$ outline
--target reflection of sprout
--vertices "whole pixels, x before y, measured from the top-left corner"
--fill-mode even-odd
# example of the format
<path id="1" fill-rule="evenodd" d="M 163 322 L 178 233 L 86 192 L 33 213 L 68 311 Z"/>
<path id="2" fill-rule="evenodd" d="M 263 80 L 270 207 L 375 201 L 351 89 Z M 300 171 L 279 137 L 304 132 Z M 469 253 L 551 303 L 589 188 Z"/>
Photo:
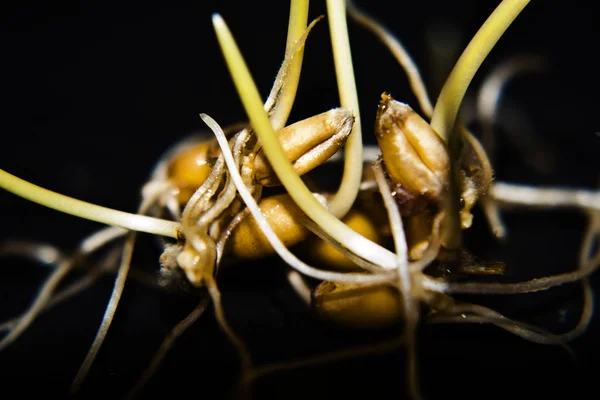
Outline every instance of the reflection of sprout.
<path id="1" fill-rule="evenodd" d="M 506 294 L 531 292 L 586 278 L 599 265 L 600 255 L 591 254 L 598 231 L 599 196 L 597 192 L 531 188 L 497 182 L 491 186 L 492 172 L 486 155 L 478 141 L 455 120 L 465 90 L 484 57 L 527 2 L 504 0 L 468 47 L 448 81 L 435 108 L 425 106 L 430 103 L 418 72 L 403 50 L 385 30 L 355 9 L 350 10 L 401 57 L 426 117 L 431 117 L 432 127 L 410 110 L 419 122 L 402 127 L 411 131 L 399 133 L 405 148 L 393 149 L 399 142 L 379 141 L 383 155 L 364 175 L 358 106 L 347 36 L 344 1 L 327 1 L 342 108 L 299 122 L 309 128 L 290 132 L 296 124 L 286 126 L 299 78 L 303 47 L 312 26 L 306 27 L 308 2 L 292 0 L 286 56 L 268 100 L 263 103 L 229 30 L 219 15 L 212 17 L 219 40 L 250 121 L 250 125 L 223 129 L 208 115 L 200 115 L 215 134 L 217 141 L 198 145 L 196 153 L 190 155 L 187 144 L 168 155 L 158 165 L 151 181 L 145 187 L 139 213 L 153 216 L 129 215 L 91 206 L 34 187 L 1 171 L 0 184 L 15 193 L 52 207 L 123 228 L 173 237 L 177 242 L 167 244 L 160 261 L 164 280 L 182 272 L 193 286 L 206 287 L 214 305 L 217 322 L 239 351 L 244 388 L 254 379 L 278 368 L 253 366 L 247 348 L 226 321 L 215 277 L 222 259 L 233 256 L 244 258 L 244 248 L 253 246 L 254 258 L 276 251 L 288 265 L 304 275 L 323 281 L 314 293 L 317 311 L 343 323 L 384 325 L 402 318 L 405 323 L 404 343 L 408 350 L 410 393 L 418 398 L 415 332 L 422 302 L 435 311 L 424 319 L 436 322 L 490 322 L 536 343 L 561 343 L 582 333 L 591 317 L 590 292 L 586 285 L 584 313 L 578 326 L 567 335 L 554 335 L 512 320 L 483 306 L 457 302 L 448 296 L 454 293 Z M 506 203 L 513 206 L 542 207 L 570 206 L 589 210 L 593 221 L 585 237 L 578 271 L 520 283 L 453 282 L 437 276 L 427 268 L 439 264 L 455 270 L 497 273 L 498 269 L 466 265 L 471 261 L 461 252 L 460 229 L 471 227 L 471 207 L 483 196 L 493 206 Z M 59 283 L 77 261 L 127 233 L 122 229 L 108 228 L 84 241 L 77 257 L 54 257 L 60 263 L 26 314 L 3 326 L 9 332 L 0 345 L 4 348 L 14 341 L 41 311 L 86 286 L 82 285 L 68 292 L 54 293 Z M 354 264 L 353 271 L 333 270 L 307 264 L 286 248 L 308 236 L 310 230 Z M 135 237 L 133 232 L 128 234 L 114 290 L 101 327 L 74 384 L 74 391 L 82 383 L 107 332 L 128 275 Z M 339 190 L 333 195 L 308 189 L 298 174 L 318 166 L 346 142 L 344 174 Z M 349 211 L 362 201 L 365 209 L 383 209 L 380 236 L 390 235 L 394 246 L 366 238 L 343 223 Z M 187 319 L 181 322 L 167 339 L 132 394 L 136 393 L 156 369 L 175 339 L 201 315 L 208 302 L 206 295 Z M 187 161 L 201 159 L 201 180 L 187 179 Z M 306 284 L 295 275 L 294 285 L 306 301 L 310 301 Z M 270 196 L 266 186 L 280 183 L 289 194 Z M 366 201 L 360 196 L 367 192 L 372 195 L 376 187 L 380 193 Z M 416 158 L 401 159 L 405 151 L 413 151 Z M 103 262 L 110 266 L 115 254 L 111 251 Z M 179 219 L 179 223 L 157 218 L 167 215 Z M 297 160 L 306 160 L 306 168 L 295 168 Z M 47 259 L 47 252 L 39 251 L 39 259 Z M 386 96 L 384 107 L 394 100 Z M 392 120 L 388 125 L 399 125 L 401 121 Z M 265 239 L 255 246 L 257 236 Z"/>

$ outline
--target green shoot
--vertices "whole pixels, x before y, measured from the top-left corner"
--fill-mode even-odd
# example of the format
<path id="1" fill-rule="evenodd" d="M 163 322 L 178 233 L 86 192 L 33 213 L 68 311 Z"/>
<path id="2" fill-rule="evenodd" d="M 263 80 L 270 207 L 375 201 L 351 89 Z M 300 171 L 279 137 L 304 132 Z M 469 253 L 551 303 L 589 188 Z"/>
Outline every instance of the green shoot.
<path id="1" fill-rule="evenodd" d="M 285 126 L 294 102 L 300 77 L 304 51 L 302 47 L 293 55 L 287 75 L 285 84 L 279 97 L 279 104 L 271 118 L 275 130 L 279 130 Z M 292 0 L 290 6 L 290 12 L 286 45 L 286 56 L 288 52 L 295 51 L 297 41 L 302 37 L 307 26 L 309 4 L 309 0 Z"/>
<path id="2" fill-rule="evenodd" d="M 475 74 L 493 47 L 530 0 L 504 0 L 488 18 L 473 38 L 458 60 L 443 87 L 434 109 L 431 121 L 431 126 L 449 145 L 452 160 L 455 158 L 452 135 L 460 106 L 467 89 Z M 458 185 L 456 181 L 456 167 L 452 164 L 449 176 L 450 188 L 449 193 L 443 205 L 446 210 L 447 217 L 442 240 L 446 248 L 458 248 L 460 244 L 460 225 L 459 216 Z"/>
<path id="3" fill-rule="evenodd" d="M 358 99 L 348 34 L 346 12 L 346 5 L 344 0 L 327 0 L 327 6 L 331 39 L 341 106 L 353 112 L 355 120 L 352 132 L 345 145 L 344 171 L 341 184 L 334 198 L 330 201 L 329 211 L 340 219 L 350 210 L 357 196 L 362 177 L 362 150 L 362 139 L 361 122 Z"/>
<path id="4" fill-rule="evenodd" d="M 30 183 L 0 169 L 0 187 L 19 196 L 39 204 L 68 214 L 109 225 L 116 226 L 131 230 L 176 238 L 179 224 L 175 222 L 119 211 L 96 205 L 60 194 Z"/>
<path id="5" fill-rule="evenodd" d="M 438 134 L 448 142 L 453 129 L 462 100 L 471 81 L 479 68 L 496 43 L 530 0 L 504 0 L 488 18 L 470 42 L 455 65 L 446 82 L 435 105 L 432 117 L 431 124 Z"/>
<path id="6" fill-rule="evenodd" d="M 235 85 L 250 121 L 263 147 L 264 152 L 277 176 L 280 181 L 299 207 L 330 236 L 361 257 L 385 268 L 394 269 L 396 264 L 395 255 L 389 251 L 359 235 L 326 210 L 311 193 L 300 178 L 295 172 L 290 162 L 286 157 L 265 111 L 259 92 L 229 29 L 220 15 L 213 15 L 213 24 L 224 56 Z"/>

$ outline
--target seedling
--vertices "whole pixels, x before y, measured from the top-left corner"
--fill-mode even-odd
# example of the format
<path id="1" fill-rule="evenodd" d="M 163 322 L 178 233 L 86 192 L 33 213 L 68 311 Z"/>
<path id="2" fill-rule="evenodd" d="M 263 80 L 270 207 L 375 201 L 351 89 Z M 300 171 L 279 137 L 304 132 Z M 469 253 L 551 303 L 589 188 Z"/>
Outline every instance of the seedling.
<path id="1" fill-rule="evenodd" d="M 496 38 L 473 41 L 478 62 L 461 60 L 436 104 L 428 137 L 437 150 L 431 164 L 427 159 L 431 147 L 411 137 L 414 132 L 391 132 L 406 139 L 418 157 L 395 165 L 400 153 L 384 140 L 379 142 L 383 149 L 383 160 L 375 164 L 374 179 L 363 179 L 359 111 L 347 43 L 343 3 L 327 2 L 342 106 L 352 113 L 354 131 L 346 144 L 345 170 L 339 191 L 335 195 L 311 194 L 290 163 L 299 160 L 280 149 L 275 133 L 285 126 L 294 95 L 305 34 L 306 6 L 293 2 L 286 61 L 269 100 L 263 104 L 225 23 L 219 16 L 212 17 L 217 34 L 248 115 L 252 129 L 234 130 L 229 139 L 215 120 L 204 113 L 201 117 L 215 134 L 220 150 L 213 145 L 201 152 L 212 168 L 204 180 L 192 183 L 179 181 L 177 152 L 160 164 L 145 190 L 140 212 L 177 217 L 182 223 L 117 214 L 35 190 L 30 185 L 3 174 L 3 185 L 19 195 L 80 215 L 91 215 L 92 219 L 152 233 L 173 237 L 177 241 L 167 246 L 161 260 L 164 275 L 181 270 L 192 286 L 208 288 L 219 324 L 236 347 L 241 358 L 242 388 L 251 390 L 250 381 L 265 372 L 254 367 L 239 335 L 228 325 L 214 276 L 220 261 L 227 254 L 226 239 L 232 237 L 240 250 L 234 250 L 233 255 L 243 256 L 243 248 L 254 245 L 245 241 L 253 236 L 235 230 L 248 224 L 250 212 L 257 224 L 247 229 L 257 235 L 261 232 L 286 263 L 303 274 L 329 283 L 336 282 L 349 297 L 357 296 L 344 288 L 385 288 L 398 303 L 393 303 L 396 311 L 388 314 L 405 322 L 404 343 L 408 350 L 409 370 L 407 379 L 412 397 L 419 397 L 419 387 L 415 333 L 420 317 L 419 305 L 424 302 L 436 311 L 430 319 L 440 321 L 490 322 L 533 341 L 557 344 L 566 338 L 542 333 L 524 324 L 515 323 L 486 307 L 452 301 L 447 295 L 455 293 L 522 293 L 547 289 L 558 284 L 585 279 L 599 264 L 592 252 L 598 229 L 594 214 L 599 208 L 597 191 L 549 191 L 497 183 L 488 190 L 489 182 L 485 155 L 467 132 L 454 127 L 460 101 L 474 72 L 489 50 L 526 2 L 504 1 L 491 23 L 483 29 Z M 470 227 L 470 206 L 483 195 L 490 201 L 541 207 L 566 205 L 587 209 L 594 217 L 585 241 L 579 271 L 517 284 L 469 282 L 455 282 L 423 272 L 444 251 L 450 252 L 450 262 L 456 263 L 456 250 L 461 248 L 460 229 Z M 281 183 L 301 211 L 293 214 L 291 219 L 327 240 L 351 261 L 368 272 L 331 271 L 310 266 L 296 258 L 283 243 L 291 228 L 284 227 L 281 235 L 264 219 L 256 200 L 264 196 L 262 185 Z M 387 248 L 352 231 L 338 219 L 344 217 L 355 202 L 360 185 L 372 186 L 375 181 L 388 214 L 387 221 L 394 244 Z M 127 275 L 133 249 L 134 234 L 129 232 L 115 286 L 102 328 L 72 388 L 77 390 L 91 366 L 116 307 Z M 73 258 L 65 258 L 68 262 L 61 263 L 28 315 L 9 326 L 10 332 L 3 343 L 9 345 L 30 321 L 42 311 L 56 285 L 72 266 Z M 424 202 L 429 212 L 423 238 L 405 229 L 397 197 L 401 190 L 407 196 Z M 83 243 L 83 254 L 126 234 L 123 230 L 110 228 Z M 207 307 L 204 299 L 170 336 L 175 338 Z M 586 307 L 580 324 L 569 337 L 579 335 L 591 317 L 590 295 L 586 295 Z M 275 202 L 274 211 L 285 201 L 265 196 L 260 203 L 267 210 L 269 201 Z M 397 107 L 389 95 L 384 95 L 380 108 Z M 409 243 L 416 237 L 424 250 L 411 252 L 415 247 L 407 245 L 407 234 Z M 361 323 L 361 312 L 354 314 L 352 304 L 349 308 L 351 321 Z M 318 163 L 325 161 L 324 152 L 318 149 L 317 156 L 307 157 Z M 314 294 L 326 303 L 329 292 L 323 290 Z M 344 130 L 341 122 L 331 133 L 334 138 Z M 468 158 L 457 149 L 459 143 L 470 150 Z M 182 191 L 199 185 L 194 194 L 182 196 Z M 153 362 L 142 381 L 151 375 L 158 364 Z M 415 129 L 429 129 L 423 119 Z M 270 166 L 263 160 L 256 164 L 263 151 Z M 406 173 L 404 168 L 411 168 L 424 173 Z M 380 136 L 390 123 L 378 127 Z M 267 253 L 267 245 L 257 256 Z M 296 288 L 302 293 L 302 280 Z M 166 354 L 160 351 L 157 360 Z"/>

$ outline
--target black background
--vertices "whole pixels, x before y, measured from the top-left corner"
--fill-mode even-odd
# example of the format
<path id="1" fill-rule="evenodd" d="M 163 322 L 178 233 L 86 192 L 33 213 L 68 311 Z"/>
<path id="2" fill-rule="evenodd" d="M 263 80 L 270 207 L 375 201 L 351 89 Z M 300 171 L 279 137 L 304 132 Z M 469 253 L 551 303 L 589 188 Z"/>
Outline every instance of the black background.
<path id="1" fill-rule="evenodd" d="M 97 204 L 132 212 L 136 209 L 140 189 L 156 159 L 173 143 L 193 132 L 205 129 L 197 113 L 206 112 L 224 125 L 246 118 L 221 56 L 211 24 L 211 13 L 220 12 L 233 32 L 262 93 L 266 97 L 284 54 L 288 2 L 127 2 L 73 1 L 51 2 L 22 1 L 13 8 L 3 5 L 0 11 L 1 165 L 5 170 L 47 188 Z M 506 91 L 499 122 L 497 180 L 589 188 L 597 185 L 600 124 L 597 120 L 599 82 L 594 54 L 600 34 L 594 27 L 599 14 L 591 2 L 533 1 L 505 34 L 475 78 L 470 96 L 493 66 L 512 56 L 529 53 L 546 57 L 548 72 L 516 79 Z M 599 321 L 595 319 L 586 333 L 571 344 L 574 359 L 562 348 L 532 344 L 494 327 L 466 325 L 425 325 L 418 331 L 422 389 L 427 398 L 542 395 L 583 391 L 597 374 Z M 352 333 L 319 322 L 297 299 L 285 281 L 282 265 L 275 258 L 225 268 L 220 278 L 226 312 L 235 330 L 246 340 L 258 365 L 389 338 L 400 331 Z M 0 354 L 0 387 L 5 394 L 16 389 L 23 397 L 36 393 L 62 398 L 94 336 L 113 283 L 109 277 L 75 299 L 41 316 L 16 343 Z M 162 293 L 130 281 L 107 338 L 81 394 L 85 397 L 118 397 L 132 386 L 166 333 L 196 305 L 197 297 L 188 293 Z M 511 236 L 503 246 L 492 241 L 481 214 L 476 214 L 475 226 L 466 239 L 468 246 L 483 259 L 507 261 L 509 279 L 524 279 L 575 269 L 577 248 L 585 221 L 578 213 L 511 212 L 506 217 Z M 363 6 L 399 36 L 421 67 L 434 99 L 450 66 L 432 56 L 431 41 L 457 42 L 459 52 L 498 2 L 468 0 L 448 2 L 369 1 Z M 254 398 L 283 398 L 404 397 L 403 351 L 388 354 L 273 375 L 256 383 Z M 143 395 L 152 398 L 159 394 L 230 397 L 238 375 L 235 352 L 217 328 L 211 310 L 181 338 Z M 350 22 L 350 32 L 366 143 L 374 141 L 371 129 L 380 92 L 386 91 L 418 108 L 402 71 L 383 47 L 369 34 Z M 61 214 L 1 191 L 0 196 L 0 238 L 46 241 L 68 250 L 101 225 Z M 581 288 L 576 283 L 542 294 L 467 299 L 492 306 L 506 314 L 561 333 L 576 324 L 581 303 Z M 326 22 L 320 22 L 308 39 L 300 87 L 291 122 L 339 105 Z M 0 320 L 11 317 L 24 310 L 48 269 L 6 257 L 0 265 Z M 527 118 L 540 144 L 523 155 L 501 132 Z M 142 235 L 142 244 L 134 257 L 133 267 L 156 271 L 159 250 L 147 235 Z M 551 161 L 546 172 L 534 169 L 529 161 L 541 153 Z M 324 2 L 314 0 L 309 18 L 325 13 Z"/>

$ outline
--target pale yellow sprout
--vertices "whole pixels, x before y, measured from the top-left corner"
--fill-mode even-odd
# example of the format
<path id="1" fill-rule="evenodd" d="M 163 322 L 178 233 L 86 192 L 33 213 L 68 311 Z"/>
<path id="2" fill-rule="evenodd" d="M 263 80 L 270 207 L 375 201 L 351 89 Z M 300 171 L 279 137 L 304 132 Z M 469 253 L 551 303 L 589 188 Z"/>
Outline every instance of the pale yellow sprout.
<path id="1" fill-rule="evenodd" d="M 222 153 L 227 164 L 231 178 L 244 202 L 260 228 L 260 229 L 279 256 L 289 265 L 302 274 L 321 280 L 330 280 L 346 282 L 362 282 L 366 283 L 383 282 L 390 280 L 390 273 L 382 273 L 375 275 L 370 275 L 358 273 L 345 273 L 331 272 L 317 269 L 304 263 L 288 250 L 272 229 L 249 190 L 246 187 L 237 169 L 223 132 L 221 128 L 212 118 L 205 114 L 201 114 L 202 119 L 213 131 L 221 147 Z"/>
<path id="2" fill-rule="evenodd" d="M 301 209 L 327 233 L 333 238 L 361 257 L 385 268 L 395 268 L 395 256 L 387 250 L 369 241 L 358 235 L 325 209 L 313 196 L 296 173 L 284 153 L 267 116 L 263 109 L 259 93 L 231 33 L 222 18 L 218 15 L 213 15 L 213 22 L 218 39 L 231 74 L 244 106 L 254 129 L 262 144 L 264 152 L 280 181 Z"/>
<path id="3" fill-rule="evenodd" d="M 178 223 L 140 215 L 127 213 L 99 206 L 69 197 L 32 184 L 0 169 L 0 187 L 19 196 L 53 209 L 69 214 L 94 221 L 129 229 L 175 238 L 177 237 Z"/>
<path id="4" fill-rule="evenodd" d="M 473 38 L 455 65 L 442 90 L 435 105 L 432 117 L 431 124 L 441 137 L 448 141 L 453 130 L 460 105 L 468 87 L 475 74 L 489 53 L 506 30 L 527 4 L 531 0 L 504 0 L 488 18 Z"/>
<path id="5" fill-rule="evenodd" d="M 341 274 L 337 275 L 333 274 L 328 275 L 324 271 L 308 268 L 298 262 L 300 260 L 294 260 L 285 246 L 277 245 L 277 237 L 272 234 L 267 234 L 268 228 L 262 221 L 261 228 L 270 239 L 273 244 L 280 252 L 285 261 L 308 275 L 321 279 L 338 279 L 344 281 L 353 281 L 360 282 L 360 285 L 371 280 L 374 282 L 385 282 L 396 281 L 402 289 L 403 299 L 408 299 L 403 306 L 417 308 L 417 300 L 413 295 L 415 291 L 426 290 L 442 292 L 451 291 L 464 291 L 469 292 L 470 289 L 476 290 L 483 288 L 485 293 L 486 285 L 476 287 L 478 284 L 470 286 L 457 285 L 449 286 L 445 281 L 427 277 L 426 276 L 421 279 L 412 279 L 410 275 L 420 276 L 422 271 L 429 263 L 435 259 L 440 248 L 440 242 L 439 237 L 441 221 L 443 217 L 443 212 L 436 217 L 432 224 L 428 247 L 422 255 L 421 259 L 413 263 L 408 263 L 406 259 L 406 245 L 404 242 L 404 249 L 398 246 L 400 237 L 404 232 L 402 225 L 402 221 L 398 224 L 399 215 L 391 215 L 398 210 L 388 205 L 390 211 L 390 219 L 396 221 L 394 230 L 397 247 L 397 254 L 386 252 L 381 248 L 373 246 L 360 253 L 360 244 L 364 244 L 369 243 L 366 241 L 354 240 L 354 243 L 344 234 L 348 232 L 340 227 L 337 231 L 327 224 L 327 218 L 315 219 L 317 223 L 313 223 L 318 229 L 322 229 L 327 231 L 326 235 L 338 246 L 345 246 L 350 244 L 343 254 L 352 254 L 352 257 L 357 257 L 348 251 L 348 249 L 353 251 L 365 258 L 378 268 L 371 268 L 376 274 L 365 274 L 361 277 L 345 274 Z M 548 343 L 555 343 L 566 338 L 571 338 L 574 336 L 562 337 L 555 337 L 551 335 L 531 329 L 524 324 L 518 323 L 514 323 L 501 315 L 491 310 L 475 305 L 468 305 L 462 304 L 454 307 L 447 310 L 447 318 L 455 318 L 459 314 L 465 313 L 466 317 L 459 316 L 467 322 L 490 322 L 495 323 L 499 326 L 523 337 L 529 340 Z M 219 193 L 219 200 L 226 200 L 235 197 L 235 187 L 240 192 L 242 197 L 247 196 L 243 199 L 248 202 L 248 209 L 253 211 L 257 219 L 260 220 L 260 212 L 256 215 L 256 204 L 251 201 L 261 196 L 257 194 L 252 198 L 252 193 L 248 191 L 244 185 L 248 185 L 247 181 L 242 182 L 242 178 L 237 174 L 240 167 L 239 159 L 234 158 L 240 154 L 235 151 L 235 145 L 233 141 L 227 144 L 221 132 L 216 135 L 220 138 L 220 143 L 223 148 L 223 153 L 227 155 L 220 161 L 220 172 L 214 176 L 219 175 L 219 182 L 213 181 L 211 187 L 207 190 L 211 190 L 224 181 L 220 180 L 225 176 L 225 186 L 228 188 Z M 582 205 L 591 209 L 597 209 L 596 204 L 597 196 L 595 192 L 585 193 L 582 197 L 580 192 L 566 191 L 562 191 L 557 198 L 551 191 L 541 193 L 532 191 L 529 195 L 522 198 L 527 201 L 521 201 L 522 196 L 514 194 L 519 194 L 522 188 L 510 186 L 507 194 L 501 191 L 496 194 L 496 199 L 505 199 L 506 203 L 511 204 L 522 205 L 525 203 L 532 207 L 552 207 L 556 205 L 554 198 L 560 199 L 559 205 L 570 206 L 580 208 Z M 284 124 L 293 102 L 293 94 L 284 94 L 287 90 L 296 92 L 293 82 L 289 89 L 285 85 L 279 89 L 279 100 L 280 108 L 276 107 L 271 109 L 270 120 L 272 126 L 277 130 Z M 569 275 L 567 279 L 557 279 L 545 281 L 545 286 L 534 284 L 522 285 L 516 291 L 538 290 L 538 289 L 551 287 L 562 282 L 575 280 L 588 275 L 595 267 L 591 266 L 598 257 L 590 254 L 585 259 L 585 263 L 581 262 L 583 270 L 576 274 Z M 296 55 L 292 59 L 292 63 L 300 65 L 302 46 L 297 45 L 297 39 L 292 38 L 300 36 L 304 29 L 299 21 L 303 18 L 297 19 L 298 25 L 296 25 L 295 34 L 292 34 L 293 19 L 290 15 L 290 29 L 288 35 L 288 50 L 292 47 L 296 49 L 294 54 L 300 54 L 300 58 Z M 216 285 L 213 279 L 208 279 L 208 283 L 216 302 L 216 312 L 222 328 L 224 328 L 230 338 L 234 338 L 234 345 L 237 338 L 224 319 L 222 307 L 220 307 L 220 295 L 216 289 Z M 198 317 L 201 311 L 197 308 L 183 323 L 179 325 L 170 337 L 165 341 L 167 349 L 180 333 L 190 325 L 192 321 Z M 224 201 L 220 201 L 218 207 L 210 208 L 208 213 L 201 212 L 196 215 L 204 222 L 211 220 L 222 211 L 227 209 L 228 202 Z M 579 333 L 585 328 L 585 321 L 591 319 L 591 308 L 587 307 L 590 298 L 586 287 L 585 296 L 586 307 L 582 318 L 583 324 L 578 325 Z M 593 243 L 593 235 L 597 235 L 598 223 L 596 222 L 591 224 L 590 231 L 592 232 L 587 237 L 586 242 Z M 379 265 L 397 269 L 393 272 L 387 271 L 382 271 L 386 273 L 377 274 Z M 306 287 L 301 285 L 301 281 L 297 281 L 298 275 L 294 275 L 296 280 L 297 285 L 303 293 L 305 299 L 307 298 L 306 291 Z M 216 246 L 217 260 L 219 260 L 223 249 L 224 241 Z M 489 292 L 492 292 L 504 290 L 510 292 L 515 289 L 504 285 L 502 290 L 499 285 Z M 253 376 L 259 376 L 270 368 L 266 367 L 267 368 L 254 370 L 251 374 Z M 347 187 L 351 187 L 351 174 L 344 174 L 344 182 L 350 182 Z M 236 344 L 241 354 L 245 354 L 245 349 L 241 341 Z M 309 193 L 303 199 L 309 199 L 314 200 L 312 194 L 306 190 L 304 194 Z M 159 359 L 164 356 L 166 351 L 164 346 L 159 352 Z M 212 128 L 219 131 L 215 128 L 216 124 L 205 116 L 202 117 L 212 124 Z M 299 76 L 299 69 L 293 69 L 296 67 L 290 67 L 288 74 L 292 75 L 293 71 L 297 71 Z M 192 242 L 197 239 L 192 233 L 187 239 Z M 297 366 L 309 365 L 310 362 L 302 362 L 294 364 Z M 337 214 L 336 207 L 332 207 L 330 203 L 330 212 Z M 154 371 L 157 365 L 153 362 L 150 367 L 149 371 Z M 409 338 L 409 352 L 413 347 L 412 342 L 413 338 Z M 231 178 L 235 185 L 229 182 L 229 174 L 236 177 L 235 179 Z M 241 218 L 234 217 L 232 223 L 240 222 Z M 242 360 L 242 364 L 250 365 L 249 359 Z M 234 147 L 233 156 L 229 153 L 231 147 Z M 352 203 L 354 199 L 352 201 L 344 200 L 347 205 Z M 384 190 L 384 196 L 389 194 L 389 190 Z M 398 279 L 396 274 L 402 275 L 402 279 Z M 350 167 L 349 170 L 356 172 L 355 168 Z M 331 357 L 328 359 L 337 359 L 343 357 Z M 225 171 L 225 165 L 226 163 L 229 172 Z M 334 238 L 332 232 L 339 235 Z M 338 37 L 340 33 L 331 36 Z M 290 43 L 296 43 L 296 45 L 291 46 Z M 417 396 L 416 392 L 413 392 L 413 396 Z M 336 62 L 341 58 L 336 57 Z M 198 196 L 201 200 L 202 193 Z M 380 255 L 374 254 L 381 251 Z M 330 12 L 330 16 L 336 13 Z M 504 187 L 498 186 L 501 190 Z M 244 211 L 246 214 L 251 211 Z M 293 3 L 298 4 L 301 2 L 294 2 Z M 592 247 L 592 243 L 587 247 Z M 348 354 L 344 352 L 344 357 Z M 259 139 L 263 141 L 264 137 Z M 352 188 L 350 192 L 355 191 Z M 411 318 L 409 314 L 409 323 Z M 289 78 L 293 81 L 296 79 Z M 335 3 L 339 5 L 343 3 Z M 398 340 L 395 344 L 399 344 Z M 413 357 L 412 352 L 410 357 Z M 380 262 L 383 264 L 376 264 Z"/>
<path id="6" fill-rule="evenodd" d="M 327 6 L 331 39 L 341 105 L 353 112 L 355 119 L 352 132 L 346 144 L 344 167 L 344 172 L 341 184 L 335 196 L 331 201 L 329 205 L 330 212 L 339 218 L 343 217 L 351 208 L 356 198 L 360 186 L 362 175 L 362 140 L 361 121 L 354 73 L 347 28 L 345 0 L 327 0 Z"/>
<path id="7" fill-rule="evenodd" d="M 524 7 L 528 1 L 504 1 L 489 18 L 472 40 L 457 64 L 444 87 L 436 105 L 432 121 L 432 126 L 441 136 L 447 140 L 453 128 L 460 105 L 465 92 L 475 73 L 489 52 L 508 27 Z M 351 4 L 350 13 L 357 21 L 371 31 L 385 44 L 407 73 L 411 86 L 426 116 L 431 116 L 432 110 L 422 79 L 413 61 L 401 43 L 371 17 L 359 10 Z M 445 247 L 456 248 L 460 245 L 460 230 L 461 222 L 459 217 L 458 184 L 455 177 L 458 173 L 457 166 L 452 165 L 448 180 L 449 186 L 449 195 L 445 196 L 444 207 L 448 216 L 443 227 L 442 241 Z M 494 227 L 501 226 L 498 220 Z M 483 206 L 489 206 L 490 202 L 486 202 Z M 450 145 L 451 150 L 455 147 Z M 450 156 L 456 157 L 455 153 Z"/>
<path id="8" fill-rule="evenodd" d="M 455 123 L 462 100 L 470 83 L 478 69 L 494 46 L 506 30 L 527 4 L 531 0 L 503 0 L 478 31 L 460 57 L 443 87 L 435 106 L 431 120 L 431 126 L 449 145 L 451 152 L 451 158 L 455 156 L 454 151 L 454 145 L 451 136 L 455 128 Z M 460 226 L 458 192 L 458 182 L 456 181 L 457 167 L 451 163 L 449 179 L 450 191 L 444 203 L 447 215 L 446 225 L 443 231 L 442 241 L 447 248 L 456 248 L 460 246 Z"/>
<path id="9" fill-rule="evenodd" d="M 275 131 L 284 127 L 293 105 L 298 86 L 303 58 L 303 47 L 298 49 L 296 47 L 297 42 L 303 35 L 306 29 L 308 18 L 309 0 L 292 0 L 290 6 L 290 12 L 287 37 L 286 46 L 286 53 L 291 52 L 296 52 L 291 57 L 290 65 L 287 71 L 287 76 L 277 78 L 286 82 L 278 95 L 279 103 L 271 116 L 271 118 Z M 274 89 L 278 86 L 276 82 Z"/>

